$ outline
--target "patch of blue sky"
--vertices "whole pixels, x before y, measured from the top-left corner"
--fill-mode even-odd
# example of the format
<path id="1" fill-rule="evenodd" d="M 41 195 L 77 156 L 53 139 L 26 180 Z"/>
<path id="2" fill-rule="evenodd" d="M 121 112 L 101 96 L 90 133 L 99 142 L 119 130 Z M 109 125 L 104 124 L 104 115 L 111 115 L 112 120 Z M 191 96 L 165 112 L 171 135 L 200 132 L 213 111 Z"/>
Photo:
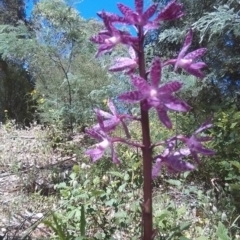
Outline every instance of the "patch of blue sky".
<path id="1" fill-rule="evenodd" d="M 121 2 L 123 4 L 131 8 L 132 9 L 134 9 L 134 0 L 107 0 L 103 1 L 97 0 L 82 0 L 81 2 L 73 5 L 79 12 L 81 16 L 85 19 L 97 18 L 97 17 L 96 13 L 103 10 L 121 15 L 122 15 L 119 10 L 117 6 L 117 3 Z M 33 0 L 26 0 L 26 9 L 27 17 L 30 17 L 33 6 Z M 145 9 L 150 5 L 152 1 L 150 0 L 146 0 L 145 3 Z"/>

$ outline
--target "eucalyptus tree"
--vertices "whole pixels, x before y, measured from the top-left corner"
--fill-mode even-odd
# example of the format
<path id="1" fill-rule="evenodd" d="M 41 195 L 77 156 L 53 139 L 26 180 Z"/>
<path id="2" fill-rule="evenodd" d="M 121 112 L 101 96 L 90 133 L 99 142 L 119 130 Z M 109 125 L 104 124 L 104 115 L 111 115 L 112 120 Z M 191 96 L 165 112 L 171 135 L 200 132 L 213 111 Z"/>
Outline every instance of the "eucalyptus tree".
<path id="1" fill-rule="evenodd" d="M 28 97 L 28 93 L 32 92 L 33 87 L 31 83 L 31 76 L 25 67 L 25 62 L 22 56 L 16 56 L 16 52 L 22 48 L 20 43 L 25 39 L 29 37 L 26 33 L 29 27 L 25 13 L 25 0 L 1 0 L 0 3 L 0 84 L 1 88 L 0 103 L 0 121 L 4 121 L 8 118 L 14 119 L 19 122 L 22 122 L 26 119 L 31 119 L 32 108 L 30 99 Z"/>
<path id="2" fill-rule="evenodd" d="M 95 59 L 95 47 L 89 42 L 89 38 L 96 29 L 101 29 L 101 24 L 94 20 L 86 20 L 82 18 L 72 2 L 60 0 L 44 0 L 36 3 L 33 10 L 31 20 L 33 28 L 36 34 L 36 41 L 38 45 L 30 58 L 30 71 L 34 74 L 36 89 L 36 97 L 39 101 L 38 108 L 40 112 L 40 116 L 44 121 L 57 123 L 72 130 L 75 123 L 79 124 L 82 123 L 91 116 L 94 106 L 101 105 L 101 101 L 97 100 L 96 94 L 101 95 L 102 101 L 106 94 L 103 87 L 106 86 L 112 81 L 112 78 L 102 64 Z"/>

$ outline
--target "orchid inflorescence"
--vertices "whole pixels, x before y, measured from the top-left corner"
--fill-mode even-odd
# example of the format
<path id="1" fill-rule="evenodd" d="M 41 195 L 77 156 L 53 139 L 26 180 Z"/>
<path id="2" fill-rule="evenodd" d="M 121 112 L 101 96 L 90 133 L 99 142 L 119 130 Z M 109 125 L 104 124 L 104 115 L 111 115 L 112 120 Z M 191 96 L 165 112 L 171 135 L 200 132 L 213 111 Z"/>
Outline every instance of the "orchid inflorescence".
<path id="1" fill-rule="evenodd" d="M 157 14 L 158 4 L 152 4 L 144 13 L 143 8 L 143 0 L 135 0 L 135 11 L 124 5 L 119 2 L 118 7 L 123 16 L 119 16 L 115 14 L 103 11 L 97 14 L 103 21 L 105 29 L 101 31 L 90 40 L 98 45 L 97 57 L 112 50 L 117 44 L 125 44 L 128 48 L 130 57 L 120 57 L 115 60 L 114 65 L 108 69 L 113 72 L 122 71 L 129 75 L 130 80 L 134 90 L 120 94 L 118 97 L 119 100 L 130 103 L 140 103 L 141 113 L 141 117 L 137 118 L 127 114 L 119 114 L 110 98 L 107 103 L 111 113 L 106 112 L 99 109 L 95 109 L 98 123 L 91 128 L 87 129 L 87 133 L 92 137 L 100 141 L 94 148 L 87 150 L 85 154 L 94 162 L 100 159 L 107 150 L 110 150 L 111 156 L 114 163 L 121 163 L 113 146 L 118 143 L 125 143 L 129 145 L 142 148 L 143 154 L 143 168 L 151 168 L 150 177 L 154 178 L 158 176 L 162 166 L 172 173 L 176 173 L 194 170 L 196 165 L 200 163 L 198 154 L 207 155 L 211 155 L 215 152 L 206 148 L 201 144 L 211 139 L 209 137 L 197 136 L 201 132 L 213 126 L 209 120 L 204 123 L 190 137 L 178 135 L 160 143 L 152 144 L 150 140 L 148 110 L 155 109 L 162 124 L 170 130 L 172 127 L 172 123 L 168 115 L 168 111 L 187 112 L 192 108 L 185 102 L 177 97 L 175 93 L 182 89 L 183 83 L 178 80 L 173 80 L 161 85 L 161 77 L 163 68 L 169 65 L 174 65 L 174 72 L 181 68 L 186 72 L 200 79 L 204 77 L 202 70 L 207 65 L 203 62 L 197 60 L 207 52 L 204 47 L 188 53 L 187 52 L 192 42 L 193 34 L 191 28 L 187 34 L 183 46 L 179 54 L 176 58 L 162 62 L 159 57 L 155 57 L 149 70 L 145 70 L 144 53 L 144 38 L 149 30 L 156 29 L 160 26 L 163 21 L 175 20 L 183 16 L 183 6 L 175 0 L 173 0 Z M 142 126 L 143 138 L 142 143 L 133 142 L 127 126 L 128 121 L 140 121 Z M 117 29 L 114 25 L 120 23 L 130 25 L 134 27 L 137 32 L 137 36 L 132 36 L 129 32 Z M 112 133 L 120 124 L 123 128 L 127 138 L 113 137 Z M 164 151 L 156 156 L 149 159 L 152 154 L 152 149 L 160 144 L 166 147 Z M 145 182 L 144 197 L 145 204 L 151 204 L 151 197 Z M 183 159 L 190 156 L 194 158 L 195 164 L 189 163 Z M 148 179 L 149 170 L 143 170 L 144 179 Z M 180 149 L 175 146 L 178 141 L 182 142 Z M 145 195 L 145 190 L 148 191 Z"/>
<path id="2" fill-rule="evenodd" d="M 173 94 L 181 89 L 183 83 L 177 80 L 172 81 L 160 86 L 162 68 L 170 64 L 174 64 L 174 70 L 181 68 L 193 75 L 200 78 L 204 77 L 201 69 L 206 66 L 204 62 L 198 62 L 194 63 L 195 59 L 200 57 L 206 52 L 205 48 L 198 49 L 185 55 L 192 42 L 193 33 L 191 28 L 187 35 L 181 51 L 176 59 L 172 59 L 162 63 L 158 56 L 153 60 L 149 75 L 150 83 L 140 76 L 133 74 L 138 66 L 138 62 L 137 53 L 139 49 L 139 37 L 133 37 L 127 32 L 120 31 L 114 27 L 113 23 L 120 23 L 129 24 L 146 29 L 143 35 L 143 38 L 148 30 L 158 28 L 162 21 L 173 20 L 183 16 L 182 5 L 175 0 L 170 2 L 157 16 L 153 21 L 148 20 L 156 13 L 157 8 L 157 4 L 152 4 L 143 14 L 143 1 L 139 0 L 135 0 L 136 13 L 124 5 L 119 3 L 118 8 L 123 13 L 124 17 L 102 11 L 97 14 L 103 19 L 106 29 L 90 39 L 99 45 L 97 56 L 112 49 L 116 45 L 120 43 L 128 45 L 131 58 L 122 57 L 115 60 L 115 64 L 108 70 L 113 71 L 122 71 L 126 70 L 130 77 L 132 85 L 137 89 L 133 91 L 124 93 L 119 96 L 120 100 L 131 103 L 144 102 L 144 110 L 148 111 L 151 108 L 155 108 L 161 122 L 168 128 L 172 128 L 172 124 L 167 114 L 168 110 L 186 112 L 192 109 L 188 104 L 174 96 Z M 111 114 L 98 109 L 95 110 L 98 121 L 97 125 L 87 131 L 92 137 L 103 141 L 96 145 L 96 149 L 87 150 L 86 155 L 89 155 L 92 161 L 95 161 L 102 157 L 105 150 L 109 147 L 111 150 L 113 162 L 119 163 L 113 148 L 114 143 L 122 140 L 112 138 L 107 135 L 110 131 L 114 130 L 118 124 L 122 124 L 128 138 L 130 138 L 124 119 L 134 119 L 129 115 L 122 115 L 118 114 L 113 102 L 109 99 L 108 104 Z M 195 134 L 186 141 L 187 137 L 175 137 L 186 143 L 189 148 L 189 152 L 185 152 L 185 154 L 177 154 L 169 153 L 167 158 L 165 152 L 156 159 L 165 159 L 161 161 L 171 169 L 171 161 L 174 166 L 176 172 L 193 170 L 195 168 L 188 163 L 185 163 L 179 158 L 192 154 L 195 160 L 197 152 L 206 155 L 211 155 L 215 153 L 207 149 L 203 150 L 202 146 L 196 139 Z M 174 148 L 167 147 L 167 151 L 173 151 Z M 153 176 L 157 176 L 155 167 Z M 206 124 L 207 128 L 211 127 L 211 124 Z M 166 141 L 167 146 L 170 141 Z M 177 162 L 179 162 L 179 167 L 177 167 Z"/>

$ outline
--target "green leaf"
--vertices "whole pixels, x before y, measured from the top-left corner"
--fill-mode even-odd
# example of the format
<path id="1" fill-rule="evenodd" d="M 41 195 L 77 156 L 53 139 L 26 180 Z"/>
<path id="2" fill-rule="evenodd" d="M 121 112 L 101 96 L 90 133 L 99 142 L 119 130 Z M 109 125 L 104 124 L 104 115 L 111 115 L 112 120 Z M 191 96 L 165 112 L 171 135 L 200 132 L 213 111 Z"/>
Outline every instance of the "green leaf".
<path id="1" fill-rule="evenodd" d="M 114 216 L 114 217 L 119 218 L 127 218 L 127 213 L 124 211 L 119 211 L 115 213 Z"/>
<path id="2" fill-rule="evenodd" d="M 195 240 L 209 240 L 207 237 L 203 236 L 199 237 Z"/>
<path id="3" fill-rule="evenodd" d="M 230 127 L 230 129 L 236 128 L 234 127 L 239 123 L 236 122 L 234 123 L 232 123 Z"/>
<path id="4" fill-rule="evenodd" d="M 105 205 L 108 206 L 113 206 L 113 204 L 117 201 L 114 199 L 110 199 L 110 200 L 105 202 Z"/>
<path id="5" fill-rule="evenodd" d="M 237 161 L 230 161 L 231 164 L 237 168 L 238 168 L 239 171 L 240 169 L 240 163 Z"/>
<path id="6" fill-rule="evenodd" d="M 91 195 L 95 197 L 100 196 L 105 192 L 102 190 L 93 190 L 91 193 Z"/>
<path id="7" fill-rule="evenodd" d="M 165 180 L 166 182 L 172 185 L 176 186 L 180 186 L 181 185 L 181 181 L 177 180 L 169 179 L 170 180 Z"/>
<path id="8" fill-rule="evenodd" d="M 193 224 L 190 222 L 183 222 L 185 223 L 181 223 L 180 226 L 180 231 L 183 231 L 189 229 L 189 227 Z"/>
<path id="9" fill-rule="evenodd" d="M 128 183 L 125 183 L 123 184 L 118 188 L 119 192 L 123 192 L 124 191 L 127 184 Z"/>
<path id="10" fill-rule="evenodd" d="M 72 168 L 73 172 L 78 173 L 80 172 L 80 166 L 78 165 L 74 165 Z"/>
<path id="11" fill-rule="evenodd" d="M 117 177 L 122 178 L 124 177 L 123 174 L 115 171 L 110 171 L 109 174 L 110 174 Z"/>
<path id="12" fill-rule="evenodd" d="M 226 227 L 220 222 L 219 221 L 216 234 L 219 238 L 219 240 L 231 240 L 229 236 L 228 235 L 228 231 Z"/>
<path id="13" fill-rule="evenodd" d="M 128 181 L 130 177 L 128 173 L 127 172 L 124 176 L 124 180 L 127 181 Z"/>
<path id="14" fill-rule="evenodd" d="M 52 215 L 53 219 L 53 220 L 55 224 L 57 232 L 58 237 L 59 235 L 60 240 L 65 240 L 67 239 L 67 235 L 66 237 L 63 229 L 64 227 L 62 228 L 61 222 L 60 218 L 59 220 L 55 214 Z"/>

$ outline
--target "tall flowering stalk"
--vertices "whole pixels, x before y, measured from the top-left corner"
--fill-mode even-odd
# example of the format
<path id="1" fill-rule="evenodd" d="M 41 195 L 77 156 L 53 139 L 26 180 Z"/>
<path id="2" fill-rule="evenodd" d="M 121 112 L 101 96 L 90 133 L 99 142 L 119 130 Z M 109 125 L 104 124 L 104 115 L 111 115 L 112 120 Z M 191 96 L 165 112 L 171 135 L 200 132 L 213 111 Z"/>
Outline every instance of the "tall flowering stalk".
<path id="1" fill-rule="evenodd" d="M 116 59 L 113 66 L 109 68 L 109 71 L 123 71 L 128 74 L 131 82 L 135 90 L 121 94 L 119 100 L 131 103 L 140 103 L 141 116 L 138 118 L 125 114 L 119 114 L 112 101 L 108 100 L 108 106 L 111 113 L 106 112 L 99 109 L 95 110 L 98 123 L 87 131 L 88 134 L 99 141 L 92 149 L 88 149 L 85 154 L 94 162 L 98 160 L 109 150 L 114 163 L 120 164 L 121 160 L 117 156 L 114 147 L 117 143 L 124 143 L 134 147 L 140 147 L 142 151 L 143 161 L 143 173 L 144 179 L 143 190 L 142 213 L 143 233 L 142 240 L 148 240 L 153 239 L 158 231 L 153 229 L 152 198 L 152 179 L 158 176 L 160 171 L 163 166 L 171 173 L 176 173 L 194 170 L 200 162 L 198 155 L 211 155 L 215 153 L 211 150 L 206 148 L 201 143 L 210 140 L 210 138 L 197 136 L 200 132 L 211 127 L 210 121 L 206 121 L 190 137 L 181 135 L 175 136 L 170 139 L 157 143 L 152 143 L 150 135 L 149 114 L 149 110 L 152 108 L 156 110 L 160 121 L 164 126 L 170 129 L 173 127 L 167 111 L 175 111 L 186 112 L 192 109 L 188 104 L 175 96 L 175 93 L 181 89 L 183 83 L 178 80 L 173 80 L 165 84 L 161 84 L 161 78 L 162 68 L 168 65 L 174 65 L 174 70 L 181 68 L 193 75 L 200 78 L 204 77 L 202 70 L 206 65 L 202 62 L 197 61 L 206 51 L 205 47 L 186 54 L 187 51 L 191 44 L 193 33 L 191 29 L 188 32 L 182 48 L 177 58 L 162 63 L 160 58 L 155 58 L 152 63 L 151 68 L 147 71 L 145 66 L 144 47 L 144 39 L 148 30 L 155 29 L 159 27 L 163 21 L 175 20 L 183 16 L 182 4 L 178 3 L 177 0 L 172 0 L 161 12 L 157 14 L 157 4 L 153 4 L 145 11 L 143 11 L 143 0 L 135 0 L 135 11 L 124 5 L 119 2 L 118 7 L 123 16 L 119 16 L 115 14 L 102 11 L 97 14 L 103 21 L 105 29 L 91 38 L 91 41 L 99 45 L 97 56 L 112 50 L 117 44 L 123 44 L 128 47 L 130 57 L 122 57 Z M 126 120 L 131 121 L 140 121 L 142 132 L 142 143 L 138 143 L 133 141 L 128 130 Z M 121 23 L 131 25 L 137 30 L 137 37 L 133 36 L 128 32 L 119 30 L 115 27 L 115 23 Z M 122 126 L 127 138 L 114 137 L 112 133 L 118 125 Z M 153 157 L 153 148 L 160 145 L 165 146 L 165 150 Z M 186 162 L 184 158 L 192 156 L 194 163 Z M 175 147 L 176 141 L 182 141 L 181 148 Z"/>

